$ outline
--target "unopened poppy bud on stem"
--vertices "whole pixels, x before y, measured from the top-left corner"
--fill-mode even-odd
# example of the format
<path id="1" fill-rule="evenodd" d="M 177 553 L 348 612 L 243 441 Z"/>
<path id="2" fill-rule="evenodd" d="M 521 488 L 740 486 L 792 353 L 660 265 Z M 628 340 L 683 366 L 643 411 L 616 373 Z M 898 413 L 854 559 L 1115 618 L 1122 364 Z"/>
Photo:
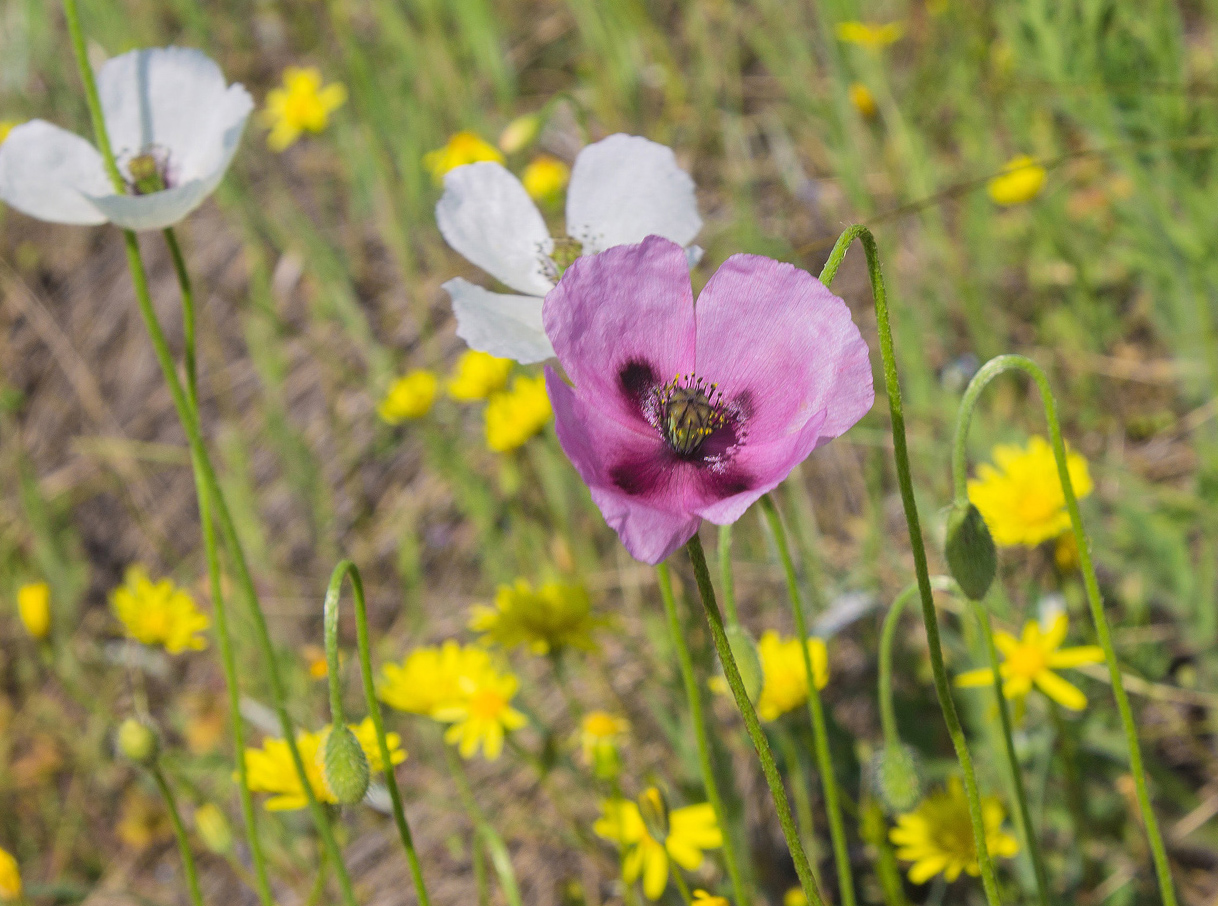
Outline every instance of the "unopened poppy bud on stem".
<path id="1" fill-rule="evenodd" d="M 959 501 L 953 505 L 947 521 L 945 553 L 951 575 L 971 600 L 983 600 L 996 574 L 997 558 L 994 541 L 979 510 L 971 502 Z"/>
<path id="2" fill-rule="evenodd" d="M 151 767 L 156 761 L 159 754 L 160 742 L 156 730 L 132 716 L 123 721 L 119 728 L 117 736 L 117 746 L 122 755 L 134 762 L 145 767 Z"/>
<path id="3" fill-rule="evenodd" d="M 921 798 L 922 786 L 916 755 L 908 746 L 899 743 L 885 746 L 875 756 L 872 763 L 873 783 L 885 810 L 890 814 L 906 812 L 913 808 Z"/>
<path id="4" fill-rule="evenodd" d="M 325 779 L 338 802 L 344 804 L 354 804 L 362 800 L 368 788 L 370 780 L 370 770 L 367 758 L 356 736 L 346 725 L 336 724 L 329 732 L 324 751 L 324 769 Z"/>

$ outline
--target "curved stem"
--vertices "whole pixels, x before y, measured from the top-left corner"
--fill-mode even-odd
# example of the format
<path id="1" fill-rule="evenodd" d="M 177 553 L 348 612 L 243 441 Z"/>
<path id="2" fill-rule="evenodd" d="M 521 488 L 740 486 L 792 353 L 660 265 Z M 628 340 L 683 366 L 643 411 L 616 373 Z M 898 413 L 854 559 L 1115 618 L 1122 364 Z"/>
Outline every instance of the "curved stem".
<path id="1" fill-rule="evenodd" d="M 937 697 L 961 768 L 982 882 L 989 906 L 999 906 L 997 883 L 985 836 L 975 772 L 965 737 L 953 699 L 944 661 L 926 554 L 913 486 L 905 429 L 902 400 L 896 367 L 888 304 L 875 241 L 869 229 L 862 225 L 854 225 L 841 234 L 823 269 L 819 279 L 827 286 L 831 283 L 850 244 L 857 238 L 864 246 L 875 306 L 886 393 L 889 405 L 896 471 L 914 562 Z"/>
<path id="2" fill-rule="evenodd" d="M 1014 746 L 1011 720 L 1005 696 L 989 610 L 980 602 L 972 601 L 973 610 L 983 631 L 1004 741 L 1004 752 L 1016 799 L 1018 823 L 1024 837 L 1023 844 L 1031 859 L 1035 875 L 1038 899 L 1042 906 L 1050 906 L 1048 878 L 1038 840 L 1033 826 L 1020 764 Z"/>
<path id="3" fill-rule="evenodd" d="M 174 795 L 159 765 L 154 763 L 149 766 L 149 770 L 165 802 L 181 856 L 191 899 L 193 906 L 203 906 L 203 899 L 201 893 L 195 861 L 190 848 L 189 839 L 179 812 Z"/>
<path id="4" fill-rule="evenodd" d="M 420 906 L 429 906 L 429 900 L 419 860 L 405 814 L 394 771 L 380 707 L 374 684 L 364 590 L 359 570 L 351 560 L 344 560 L 334 568 L 325 597 L 323 613 L 325 644 L 333 719 L 342 722 L 343 717 L 339 684 L 339 659 L 337 633 L 343 578 L 350 577 L 356 617 L 358 655 L 367 708 L 375 729 L 386 785 L 390 795 L 394 820 L 409 863 Z"/>
<path id="5" fill-rule="evenodd" d="M 889 748 L 899 747 L 901 743 L 892 698 L 892 651 L 899 619 L 907 603 L 920 589 L 915 581 L 907 586 L 895 597 L 883 622 L 879 646 L 878 691 L 881 725 L 885 746 Z"/>
<path id="6" fill-rule="evenodd" d="M 256 814 L 248 780 L 248 769 L 244 755 L 245 743 L 244 728 L 240 712 L 240 689 L 222 582 L 217 541 L 210 497 L 206 490 L 199 461 L 192 451 L 191 459 L 208 570 L 210 594 L 216 621 L 216 633 L 229 701 L 229 715 L 237 765 L 240 803 L 255 874 L 256 887 L 262 906 L 273 906 L 274 900 L 270 885 L 266 859 L 258 832 Z M 182 252 L 173 229 L 168 227 L 164 233 L 179 283 L 183 313 L 184 360 L 188 400 L 196 421 L 200 421 L 197 380 L 196 351 L 196 318 L 192 285 Z"/>
<path id="7" fill-rule="evenodd" d="M 767 524 L 774 538 L 786 579 L 804 666 L 807 689 L 807 707 L 812 725 L 814 746 L 828 820 L 843 906 L 854 906 L 856 900 L 848 847 L 841 811 L 837 781 L 830 751 L 822 701 L 815 681 L 814 672 L 807 644 L 808 634 L 801 593 L 782 519 L 770 494 L 761 497 L 760 505 Z"/>
<path id="8" fill-rule="evenodd" d="M 1046 375 L 1035 362 L 1021 355 L 1003 355 L 990 360 L 974 375 L 961 401 L 953 449 L 952 465 L 955 493 L 958 500 L 967 500 L 966 440 L 973 412 L 981 393 L 992 380 L 1005 371 L 1020 370 L 1029 375 L 1037 385 L 1042 401 L 1063 494 L 1078 552 L 1085 590 L 1099 643 L 1104 652 L 1114 697 L 1119 713 L 1126 742 L 1142 820 L 1151 849 L 1163 906 L 1176 906 L 1177 900 L 1164 842 L 1150 798 L 1136 725 L 1122 679 L 1077 499 L 1069 473 L 1066 447 L 1062 436 L 1056 403 Z"/>
<path id="9" fill-rule="evenodd" d="M 699 536 L 695 533 L 686 545 L 693 566 L 701 600 L 725 676 L 758 756 L 777 811 L 778 818 L 804 894 L 811 906 L 826 906 L 816 884 L 793 819 L 787 796 L 770 747 L 755 710 L 749 698 L 728 641 Z"/>
<path id="10" fill-rule="evenodd" d="M 286 704 L 286 691 L 279 673 L 272 642 L 237 532 L 203 442 L 199 420 L 177 375 L 174 360 L 151 300 L 137 237 L 133 231 L 124 230 L 124 244 L 137 302 L 189 444 L 192 460 L 199 468 L 198 476 L 215 507 L 225 542 L 233 558 L 238 580 L 254 621 L 257 639 L 270 679 L 274 704 L 294 766 L 303 786 L 314 822 L 333 860 L 345 903 L 349 906 L 356 906 L 353 887 L 328 818 L 312 787 L 299 750 Z M 112 182 L 119 193 L 126 191 L 109 142 L 96 85 L 87 58 L 76 0 L 64 0 L 65 13 L 99 149 Z"/>
<path id="11" fill-rule="evenodd" d="M 750 901 L 746 894 L 740 872 L 739 861 L 735 848 L 735 837 L 731 832 L 725 806 L 714 772 L 705 715 L 689 648 L 686 642 L 677 611 L 668 564 L 662 563 L 656 567 L 659 587 L 664 604 L 671 638 L 676 651 L 694 728 L 700 766 L 706 791 L 722 833 L 724 858 L 737 903 L 746 906 Z"/>

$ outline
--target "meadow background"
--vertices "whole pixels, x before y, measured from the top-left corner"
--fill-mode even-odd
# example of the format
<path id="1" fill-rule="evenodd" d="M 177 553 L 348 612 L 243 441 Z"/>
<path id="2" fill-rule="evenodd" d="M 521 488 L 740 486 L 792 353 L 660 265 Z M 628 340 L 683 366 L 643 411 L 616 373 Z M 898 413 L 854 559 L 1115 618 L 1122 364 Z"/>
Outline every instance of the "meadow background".
<path id="1" fill-rule="evenodd" d="M 1097 488 L 1083 507 L 1182 897 L 1200 906 L 1218 895 L 1218 764 L 1213 723 L 1218 696 L 1218 3 L 1111 0 L 891 3 L 694 0 L 81 0 L 95 58 L 171 42 L 201 48 L 261 103 L 286 65 L 314 65 L 351 94 L 326 131 L 275 154 L 252 119 L 234 166 L 212 201 L 179 229 L 199 296 L 202 417 L 288 672 L 296 721 L 314 729 L 326 721 L 326 684 L 309 674 L 321 644 L 321 600 L 332 565 L 349 555 L 365 573 L 378 663 L 464 631 L 469 608 L 518 576 L 579 575 L 612 625 L 595 653 L 566 659 L 561 684 L 547 659 L 514 657 L 533 725 L 503 760 L 470 764 L 475 793 L 508 843 L 529 906 L 615 903 L 616 855 L 590 833 L 600 794 L 562 767 L 580 708 L 607 707 L 631 718 L 626 774 L 699 790 L 698 766 L 653 571 L 630 560 L 592 507 L 551 432 L 506 456 L 486 450 L 480 409 L 441 400 L 428 418 L 393 429 L 376 418 L 376 405 L 395 376 L 417 366 L 447 371 L 461 350 L 442 281 L 479 273 L 446 248 L 433 223 L 439 189 L 421 160 L 460 129 L 494 140 L 517 115 L 544 112 L 539 148 L 569 161 L 583 144 L 620 130 L 668 144 L 695 179 L 705 224 L 696 287 L 735 251 L 769 254 L 817 273 L 841 229 L 860 220 L 876 232 L 889 284 L 917 490 L 932 542 L 941 537 L 955 406 L 976 363 L 1000 352 L 1024 352 L 1050 371 L 1071 445 L 1088 457 Z M 218 801 L 239 834 L 222 676 L 212 655 L 137 655 L 123 643 L 106 598 L 132 562 L 176 579 L 208 605 L 188 450 L 135 307 L 118 231 L 50 226 L 0 207 L 0 842 L 17 856 L 35 903 L 185 903 L 180 864 L 155 787 L 113 752 L 112 730 L 144 693 L 167 735 L 166 763 L 188 811 Z M 878 744 L 874 650 L 884 607 L 913 577 L 882 403 L 857 428 L 813 456 L 780 491 L 816 616 L 836 624 L 826 699 L 838 776 L 849 797 L 865 788 L 866 743 Z M 1080 680 L 1093 704 L 1076 720 L 1030 705 L 1018 735 L 1035 812 L 1059 894 L 1082 906 L 1157 902 L 1103 669 Z M 42 117 L 87 134 L 87 116 L 57 3 L 5 0 L 0 5 L 0 120 Z M 398 773 L 434 900 L 440 904 L 477 902 L 470 833 L 434 727 L 390 717 L 411 756 Z M 776 904 L 795 882 L 748 742 L 723 729 L 717 756 L 739 788 L 761 887 Z M 364 903 L 414 902 L 405 864 L 385 817 L 364 808 L 347 820 L 344 847 Z M 737 594 L 746 625 L 792 632 L 780 567 L 754 513 L 736 531 Z M 911 614 L 897 654 L 897 699 L 904 737 L 924 751 L 951 754 L 932 692 L 921 626 Z M 263 819 L 282 904 L 328 903 L 304 812 Z M 1002 625 L 1019 626 L 1044 591 L 1059 591 L 1086 635 L 1081 583 L 1054 570 L 1051 550 L 1003 554 Z M 1038 399 L 1014 378 L 987 394 L 970 437 L 973 463 L 1044 428 Z M 1047 164 L 1047 185 L 1031 203 L 1003 208 L 987 197 L 985 181 L 1019 153 Z M 13 602 L 18 585 L 42 577 L 52 585 L 54 644 L 38 646 L 22 633 Z M 986 754 L 989 696 L 958 692 L 986 789 L 1005 790 L 996 749 Z M 860 250 L 851 252 L 836 283 L 876 354 L 875 321 Z M 159 241 L 144 240 L 153 293 L 172 337 L 182 326 L 172 265 Z M 231 860 L 199 850 L 208 902 L 255 902 Z M 1075 849 L 1058 753 L 1072 749 L 1095 832 Z M 880 50 L 838 42 L 835 22 L 903 22 L 902 39 Z M 254 648 L 235 613 L 251 726 L 270 728 Z M 978 665 L 975 629 L 948 615 L 944 642 L 954 672 Z M 847 816 L 863 902 L 880 901 L 855 815 Z M 688 631 L 702 673 L 714 672 L 706 630 L 691 607 Z M 849 99 L 852 82 L 868 86 L 877 108 L 867 117 Z M 791 791 L 821 815 L 811 773 Z M 980 901 L 974 883 L 950 887 L 945 902 Z M 1007 870 L 1014 890 L 1029 890 L 1023 863 Z M 732 709 L 717 702 L 717 726 L 735 727 Z M 951 762 L 927 759 L 927 776 L 944 777 Z M 508 158 L 518 173 L 532 152 Z"/>

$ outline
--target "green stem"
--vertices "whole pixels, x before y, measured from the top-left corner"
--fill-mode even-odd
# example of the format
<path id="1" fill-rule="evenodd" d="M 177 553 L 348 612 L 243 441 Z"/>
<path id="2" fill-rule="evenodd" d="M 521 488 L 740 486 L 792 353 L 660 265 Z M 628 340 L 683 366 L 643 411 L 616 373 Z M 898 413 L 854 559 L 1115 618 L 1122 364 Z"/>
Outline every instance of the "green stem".
<path id="1" fill-rule="evenodd" d="M 740 625 L 736 601 L 733 570 L 731 556 L 733 525 L 728 523 L 719 527 L 718 547 L 721 587 L 721 596 L 723 600 L 723 607 L 727 625 L 731 627 Z"/>
<path id="2" fill-rule="evenodd" d="M 966 440 L 974 409 L 983 390 L 997 375 L 1010 370 L 1020 370 L 1029 375 L 1036 384 L 1041 396 L 1064 497 L 1078 551 L 1086 594 L 1099 642 L 1104 652 L 1114 696 L 1124 732 L 1141 815 L 1154 861 L 1163 906 L 1176 906 L 1177 900 L 1165 846 L 1149 794 L 1139 740 L 1133 715 L 1123 683 L 1077 499 L 1069 473 L 1066 447 L 1062 435 L 1056 402 L 1044 371 L 1033 361 L 1021 355 L 1003 355 L 990 360 L 974 375 L 961 400 L 953 449 L 952 466 L 956 500 L 967 500 Z"/>
<path id="3" fill-rule="evenodd" d="M 244 754 L 245 745 L 244 728 L 240 712 L 240 687 L 222 583 L 217 541 L 210 497 L 203 480 L 200 462 L 192 451 L 191 459 L 208 570 L 210 591 L 216 622 L 216 632 L 229 700 L 229 717 L 237 764 L 240 803 L 252 860 L 254 865 L 256 886 L 262 906 L 273 906 L 274 900 L 270 885 L 266 859 L 258 832 L 256 816 Z M 197 379 L 196 332 L 196 313 L 192 283 L 174 230 L 168 227 L 164 233 L 179 283 L 183 312 L 184 360 L 188 401 L 196 421 L 200 421 Z"/>
<path id="4" fill-rule="evenodd" d="M 807 688 L 807 706 L 813 729 L 813 742 L 822 786 L 843 906 L 856 906 L 854 884 L 835 771 L 829 747 L 823 705 L 816 683 L 808 645 L 808 633 L 801 592 L 782 520 L 771 495 L 761 497 L 760 506 L 775 543 L 784 572 L 796 625 L 796 632 L 803 661 Z"/>
<path id="5" fill-rule="evenodd" d="M 515 874 L 506 845 L 478 805 L 464 767 L 453 746 L 445 744 L 446 759 L 463 803 L 490 858 L 509 906 L 523 906 Z"/>
<path id="6" fill-rule="evenodd" d="M 925 548 L 914 492 L 906 438 L 902 400 L 896 367 L 887 297 L 874 238 L 868 228 L 862 225 L 853 225 L 839 237 L 820 275 L 821 282 L 828 286 L 832 281 L 851 243 L 857 238 L 864 246 L 875 306 L 886 393 L 888 398 L 896 470 L 914 562 L 937 697 L 961 768 L 981 877 L 989 906 L 999 906 L 997 883 L 985 836 L 979 793 L 971 757 L 952 695 L 944 661 Z"/>
<path id="7" fill-rule="evenodd" d="M 715 776 L 705 715 L 691 656 L 678 615 L 672 588 L 670 572 L 666 562 L 656 566 L 659 587 L 665 608 L 670 635 L 676 651 L 695 732 L 700 766 L 707 794 L 722 832 L 724 857 L 736 900 L 742 906 L 746 906 L 751 901 L 747 896 L 740 872 L 738 855 L 735 850 L 735 838 L 732 833 L 723 799 Z"/>
<path id="8" fill-rule="evenodd" d="M 907 603 L 919 590 L 916 582 L 907 586 L 895 597 L 883 622 L 879 647 L 878 692 L 882 732 L 886 748 L 899 748 L 901 743 L 892 696 L 892 654 L 895 637 L 900 617 Z"/>
<path id="9" fill-rule="evenodd" d="M 154 762 L 148 768 L 166 804 L 182 860 L 192 903 L 196 906 L 203 906 L 203 900 L 199 884 L 195 861 L 191 851 L 188 836 L 171 789 L 165 778 L 159 765 Z"/>
<path id="10" fill-rule="evenodd" d="M 746 690 L 728 641 L 699 536 L 695 533 L 686 545 L 693 566 L 701 600 L 726 679 L 743 719 L 749 736 L 758 755 L 766 781 L 776 808 L 777 815 L 803 891 L 810 906 L 826 906 L 818 889 L 791 813 L 789 802 L 769 744 Z"/>
<path id="11" fill-rule="evenodd" d="M 788 766 L 787 772 L 795 805 L 795 815 L 801 834 L 801 838 L 809 855 L 809 863 L 818 887 L 823 884 L 818 868 L 818 863 L 820 858 L 818 842 L 815 835 L 815 825 L 811 804 L 811 795 L 795 738 L 788 727 L 780 723 L 774 730 L 777 743 Z"/>
<path id="12" fill-rule="evenodd" d="M 671 867 L 672 876 L 682 899 L 686 906 L 692 906 L 692 896 L 688 884 L 682 875 L 680 867 L 672 862 Z"/>
<path id="13" fill-rule="evenodd" d="M 1031 859 L 1036 881 L 1038 900 L 1042 906 L 1049 906 L 1050 902 L 1048 877 L 1036 833 L 1032 823 L 1022 772 L 1014 746 L 1011 720 L 1004 692 L 998 657 L 989 610 L 980 602 L 972 601 L 973 609 L 983 631 L 992 676 L 1003 736 L 1005 754 L 1018 809 L 1018 823 L 1024 837 L 1023 844 Z"/>
<path id="14" fill-rule="evenodd" d="M 312 787 L 297 745 L 291 721 L 286 708 L 286 691 L 279 673 L 269 632 L 232 518 L 207 454 L 197 416 L 177 374 L 173 358 L 151 300 L 137 238 L 133 231 L 123 230 L 126 254 L 138 304 L 163 374 L 170 390 L 179 419 L 187 435 L 193 461 L 197 462 L 206 494 L 214 504 L 225 542 L 234 560 L 239 584 L 254 619 L 256 634 L 271 682 L 274 703 L 295 768 L 303 786 L 315 824 L 334 862 L 346 906 L 356 906 L 353 888 L 327 816 Z M 109 142 L 96 85 L 87 58 L 76 0 L 64 0 L 65 13 L 99 149 L 112 182 L 119 193 L 126 191 Z"/>
<path id="15" fill-rule="evenodd" d="M 383 767 L 384 778 L 391 800 L 393 815 L 400 839 L 406 853 L 420 906 L 429 906 L 429 898 L 397 783 L 374 681 L 371 660 L 365 596 L 360 572 L 352 561 L 344 560 L 337 565 L 332 573 L 324 601 L 323 614 L 325 644 L 333 721 L 343 722 L 339 676 L 340 670 L 338 644 L 338 618 L 343 579 L 349 576 L 352 588 L 356 619 L 358 655 L 367 709 L 374 726 Z"/>

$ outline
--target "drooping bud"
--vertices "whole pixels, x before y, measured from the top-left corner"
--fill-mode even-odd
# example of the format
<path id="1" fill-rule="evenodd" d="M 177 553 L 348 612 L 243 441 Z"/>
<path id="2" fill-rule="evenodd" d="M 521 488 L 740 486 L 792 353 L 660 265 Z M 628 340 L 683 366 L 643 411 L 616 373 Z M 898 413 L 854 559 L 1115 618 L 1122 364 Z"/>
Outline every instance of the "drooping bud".
<path id="1" fill-rule="evenodd" d="M 979 601 L 984 598 L 996 574 L 997 568 L 997 554 L 993 539 L 979 510 L 970 502 L 957 502 L 952 508 L 947 519 L 945 553 L 951 575 L 970 599 Z"/>
<path id="2" fill-rule="evenodd" d="M 327 736 L 324 752 L 323 767 L 326 783 L 339 803 L 352 804 L 360 802 L 367 791 L 370 780 L 370 770 L 366 755 L 351 729 L 344 725 L 332 726 Z"/>
<path id="3" fill-rule="evenodd" d="M 643 791 L 638 800 L 639 811 L 646 830 L 653 840 L 661 844 L 665 842 L 669 834 L 669 810 L 665 795 L 656 787 L 652 786 Z"/>
<path id="4" fill-rule="evenodd" d="M 916 754 L 907 745 L 899 744 L 887 745 L 876 754 L 872 761 L 872 774 L 873 784 L 880 800 L 889 814 L 897 814 L 907 812 L 914 808 L 921 798 L 922 784 Z"/>
<path id="5" fill-rule="evenodd" d="M 131 716 L 123 721 L 118 730 L 117 737 L 117 749 L 127 758 L 136 763 L 146 767 L 152 766 L 158 757 L 160 747 L 159 736 L 153 728 Z"/>
<path id="6" fill-rule="evenodd" d="M 217 854 L 223 855 L 232 849 L 234 840 L 231 828 L 227 819 L 219 808 L 214 803 L 206 803 L 195 810 L 194 817 L 195 827 L 200 837 L 209 850 Z"/>
<path id="7" fill-rule="evenodd" d="M 737 624 L 726 627 L 726 634 L 731 651 L 750 701 L 755 705 L 760 696 L 764 680 L 763 670 L 755 639 L 741 626 Z"/>

